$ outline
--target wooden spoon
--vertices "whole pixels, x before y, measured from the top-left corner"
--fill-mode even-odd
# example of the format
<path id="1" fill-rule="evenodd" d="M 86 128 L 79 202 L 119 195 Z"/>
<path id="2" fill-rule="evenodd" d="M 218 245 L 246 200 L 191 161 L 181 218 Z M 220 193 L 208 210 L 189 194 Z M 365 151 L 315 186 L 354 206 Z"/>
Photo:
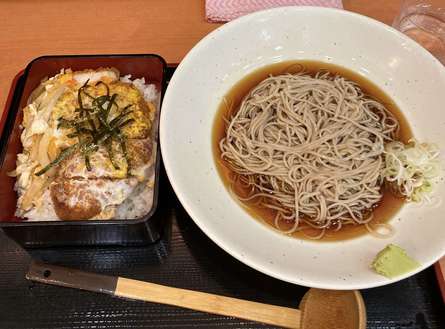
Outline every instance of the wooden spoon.
<path id="1" fill-rule="evenodd" d="M 260 303 L 206 293 L 170 287 L 126 278 L 101 275 L 33 261 L 26 276 L 27 279 L 43 283 L 104 293 L 120 297 L 177 306 L 210 313 L 240 318 L 288 328 L 301 329 L 366 329 L 366 314 L 363 300 L 359 291 L 338 291 L 311 289 L 306 293 L 300 304 L 300 310 L 296 309 Z"/>
<path id="2" fill-rule="evenodd" d="M 362 329 L 366 328 L 366 312 L 364 302 L 359 291 L 355 290 L 351 291 L 327 290 L 317 289 L 310 289 L 304 296 L 300 303 L 301 319 L 301 325 L 300 329 L 346 329 L 353 328 Z"/>

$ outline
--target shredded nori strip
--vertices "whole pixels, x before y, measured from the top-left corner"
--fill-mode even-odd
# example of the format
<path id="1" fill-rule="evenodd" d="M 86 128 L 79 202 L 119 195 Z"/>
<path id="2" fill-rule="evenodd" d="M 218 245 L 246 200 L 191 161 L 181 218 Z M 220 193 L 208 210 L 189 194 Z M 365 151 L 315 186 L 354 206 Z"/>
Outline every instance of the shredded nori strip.
<path id="1" fill-rule="evenodd" d="M 56 159 L 51 162 L 42 169 L 36 173 L 34 175 L 39 176 L 43 174 L 53 167 L 57 165 L 65 159 L 76 151 L 79 146 L 79 142 L 66 148 L 60 152 Z"/>
<path id="2" fill-rule="evenodd" d="M 110 161 L 115 169 L 120 169 L 116 162 L 113 147 L 113 141 L 116 141 L 120 146 L 123 155 L 128 166 L 129 164 L 126 145 L 127 138 L 120 129 L 132 123 L 136 120 L 127 116 L 134 111 L 128 109 L 134 105 L 131 103 L 120 109 L 116 101 L 117 94 L 110 95 L 110 88 L 105 82 L 101 81 L 97 82 L 94 86 L 103 85 L 106 89 L 106 94 L 101 96 L 95 97 L 85 90 L 89 87 L 88 80 L 79 88 L 77 95 L 78 107 L 75 111 L 79 115 L 74 119 L 66 119 L 62 117 L 59 118 L 57 128 L 64 128 L 75 130 L 66 136 L 72 138 L 78 137 L 78 142 L 61 151 L 55 160 L 36 173 L 37 177 L 43 174 L 53 167 L 58 165 L 68 157 L 78 151 L 84 156 L 85 164 L 88 171 L 92 170 L 90 155 L 98 150 L 102 144 L 106 147 Z M 86 107 L 83 100 L 82 95 L 84 95 L 91 99 L 91 107 Z M 116 111 L 112 113 L 117 113 L 114 118 L 110 118 L 110 113 L 114 104 Z"/>

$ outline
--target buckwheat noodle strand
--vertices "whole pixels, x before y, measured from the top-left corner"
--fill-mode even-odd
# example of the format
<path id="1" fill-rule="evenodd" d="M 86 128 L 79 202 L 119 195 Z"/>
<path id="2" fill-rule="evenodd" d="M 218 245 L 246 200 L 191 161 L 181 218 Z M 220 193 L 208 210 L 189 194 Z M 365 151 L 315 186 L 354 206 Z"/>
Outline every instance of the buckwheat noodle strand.
<path id="1" fill-rule="evenodd" d="M 340 76 L 323 71 L 312 76 L 304 73 L 272 76 L 262 81 L 246 95 L 237 111 L 227 118 L 225 136 L 220 142 L 221 158 L 232 171 L 234 179 L 250 189 L 249 196 L 237 196 L 242 201 L 255 201 L 261 206 L 275 211 L 275 226 L 287 233 L 292 233 L 306 227 L 318 228 L 321 232 L 313 238 L 321 238 L 326 229 L 340 230 L 344 225 L 369 223 L 372 218 L 372 210 L 382 197 L 380 173 L 383 167 L 384 144 L 394 139 L 398 132 L 399 126 L 393 115 L 379 102 L 364 94 L 358 85 Z M 282 219 L 293 224 L 287 231 L 279 226 Z"/>

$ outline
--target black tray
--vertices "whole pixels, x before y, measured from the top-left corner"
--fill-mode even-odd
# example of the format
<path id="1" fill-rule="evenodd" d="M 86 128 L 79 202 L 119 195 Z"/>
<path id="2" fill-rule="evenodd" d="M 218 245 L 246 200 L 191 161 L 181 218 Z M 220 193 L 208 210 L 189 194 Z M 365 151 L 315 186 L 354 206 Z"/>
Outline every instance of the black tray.
<path id="1" fill-rule="evenodd" d="M 157 283 L 296 308 L 307 288 L 286 283 L 266 276 L 242 264 L 223 251 L 204 235 L 183 210 L 172 191 L 164 173 L 161 173 L 160 205 L 164 210 L 164 234 L 158 243 L 144 247 L 120 248 L 115 247 L 39 249 L 31 250 L 30 255 L 0 232 L 0 329 L 29 328 L 41 329 L 96 328 L 174 328 L 178 329 L 201 328 L 275 328 L 270 326 L 228 317 L 217 316 L 169 306 L 118 299 L 109 296 L 28 282 L 25 277 L 31 256 L 48 262 L 106 274 L 118 275 Z M 368 329 L 445 329 L 445 310 L 432 267 L 408 279 L 387 286 L 362 291 L 367 309 Z"/>

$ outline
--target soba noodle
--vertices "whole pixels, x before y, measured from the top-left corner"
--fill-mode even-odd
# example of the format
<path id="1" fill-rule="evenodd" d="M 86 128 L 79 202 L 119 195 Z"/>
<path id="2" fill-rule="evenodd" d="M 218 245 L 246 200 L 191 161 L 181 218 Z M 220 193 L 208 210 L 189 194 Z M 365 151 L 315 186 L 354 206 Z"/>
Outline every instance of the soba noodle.
<path id="1" fill-rule="evenodd" d="M 397 120 L 381 103 L 364 94 L 358 85 L 340 76 L 321 71 L 314 76 L 302 73 L 272 76 L 264 80 L 248 93 L 237 110 L 228 118 L 225 136 L 220 142 L 221 158 L 234 173 L 234 179 L 250 188 L 251 193 L 246 196 L 238 196 L 241 201 L 256 201 L 262 206 L 276 211 L 275 224 L 280 230 L 279 223 L 283 220 L 292 223 L 292 227 L 284 232 L 291 233 L 308 226 L 322 230 L 316 238 L 321 237 L 326 229 L 340 230 L 344 225 L 368 223 L 372 218 L 372 210 L 382 197 L 380 174 L 384 164 L 383 157 L 384 145 L 396 137 L 399 127 Z"/>

